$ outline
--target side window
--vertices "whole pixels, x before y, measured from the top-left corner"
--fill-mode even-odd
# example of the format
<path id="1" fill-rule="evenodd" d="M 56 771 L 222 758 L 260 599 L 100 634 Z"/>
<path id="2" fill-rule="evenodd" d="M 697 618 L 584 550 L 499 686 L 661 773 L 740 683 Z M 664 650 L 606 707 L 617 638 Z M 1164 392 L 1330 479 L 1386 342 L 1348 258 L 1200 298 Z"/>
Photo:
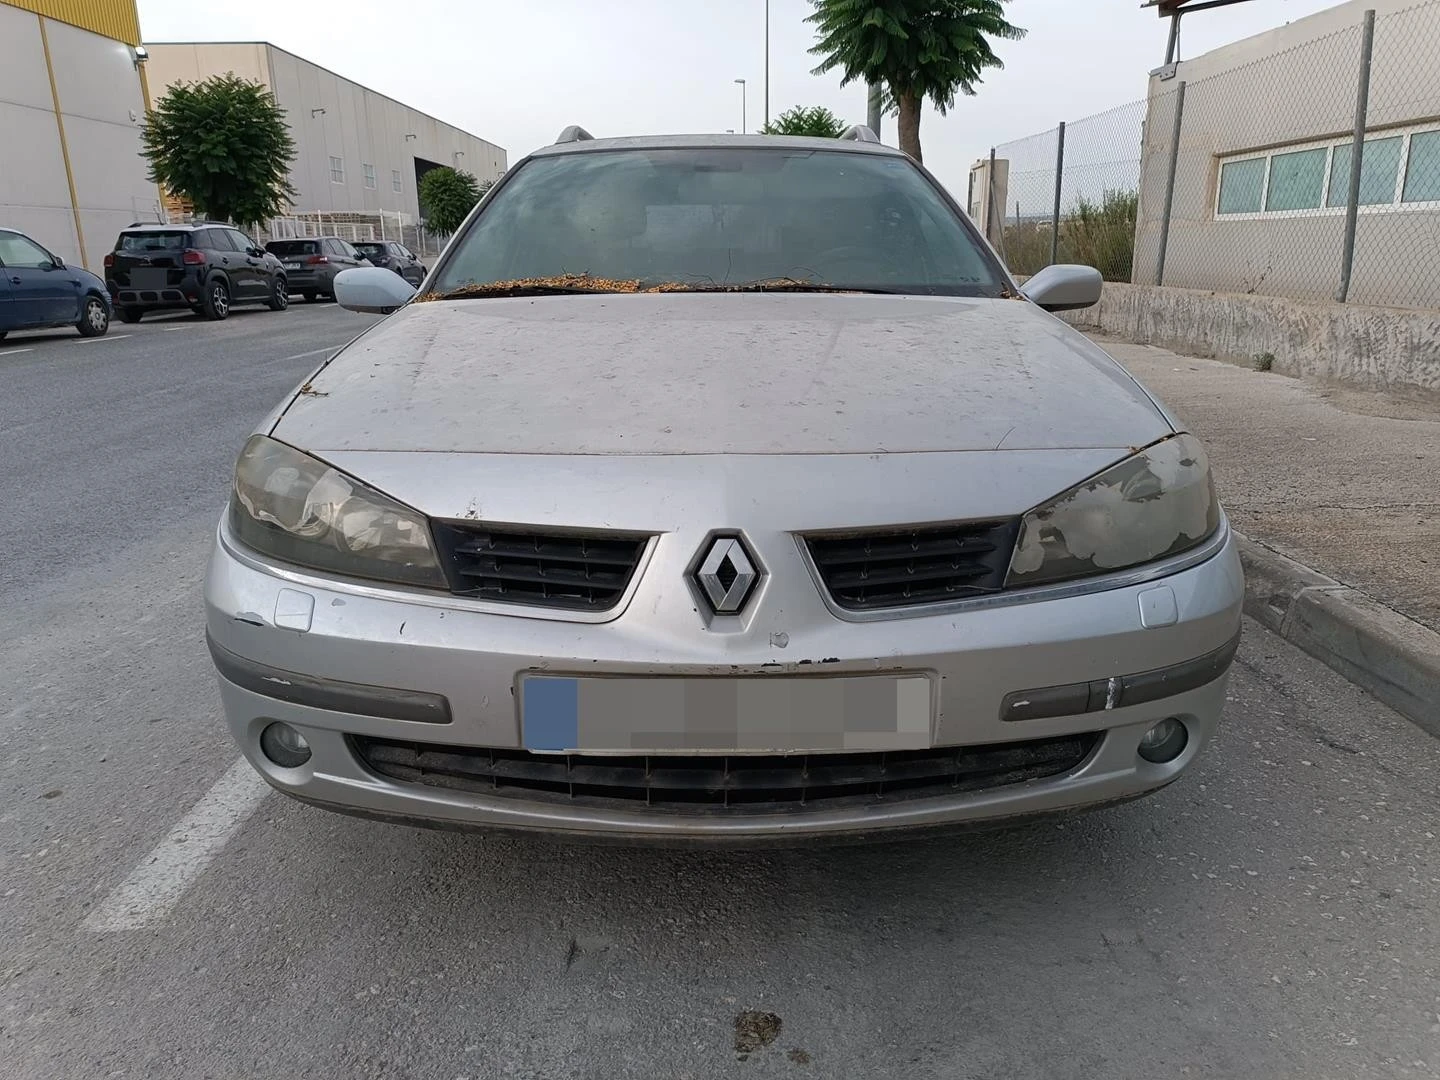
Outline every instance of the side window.
<path id="1" fill-rule="evenodd" d="M 0 264 L 18 268 L 45 268 L 52 265 L 52 260 L 49 254 L 37 244 L 25 237 L 14 233 L 0 232 Z"/>
<path id="2" fill-rule="evenodd" d="M 230 239 L 238 251 L 247 252 L 257 246 L 249 237 L 244 234 L 234 230 L 227 230 Z"/>
<path id="3" fill-rule="evenodd" d="M 229 252 L 237 250 L 230 237 L 229 231 L 220 229 L 202 230 L 196 236 L 194 242 L 198 247 L 207 248 L 224 252 Z"/>
<path id="4" fill-rule="evenodd" d="M 340 256 L 344 254 L 343 249 L 338 241 L 331 239 L 327 239 L 323 241 L 324 251 L 331 255 Z"/>

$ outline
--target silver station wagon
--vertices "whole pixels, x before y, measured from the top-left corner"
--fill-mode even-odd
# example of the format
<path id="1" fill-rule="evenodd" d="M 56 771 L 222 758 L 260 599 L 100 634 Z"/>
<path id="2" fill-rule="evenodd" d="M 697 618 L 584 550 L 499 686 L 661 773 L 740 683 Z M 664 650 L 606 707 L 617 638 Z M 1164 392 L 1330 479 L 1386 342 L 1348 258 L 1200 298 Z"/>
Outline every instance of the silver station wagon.
<path id="1" fill-rule="evenodd" d="M 268 417 L 241 451 L 206 581 L 208 635 L 229 727 L 250 762 L 279 791 L 329 809 L 416 824 L 693 842 L 889 836 L 1116 802 L 1156 790 L 1182 775 L 1216 732 L 1240 627 L 1242 572 L 1201 445 L 1112 358 L 1048 312 L 1095 304 L 1102 284 L 1094 269 L 1056 265 L 1017 285 L 954 201 L 923 168 L 858 128 L 839 141 L 742 135 L 597 140 L 575 127 L 510 170 L 472 214 L 416 293 L 390 270 L 359 268 L 338 275 L 336 297 L 349 309 L 390 314 L 337 353 Z"/>

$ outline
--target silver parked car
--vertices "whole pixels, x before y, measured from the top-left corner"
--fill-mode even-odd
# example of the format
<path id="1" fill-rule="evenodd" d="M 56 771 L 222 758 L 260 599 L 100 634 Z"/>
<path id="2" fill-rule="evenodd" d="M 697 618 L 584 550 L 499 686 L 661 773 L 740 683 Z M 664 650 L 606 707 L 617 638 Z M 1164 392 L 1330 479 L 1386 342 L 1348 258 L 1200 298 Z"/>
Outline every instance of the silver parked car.
<path id="1" fill-rule="evenodd" d="M 419 297 L 391 270 L 357 268 L 336 278 L 338 301 L 357 311 L 394 312 L 340 351 L 268 417 L 241 451 L 206 582 L 208 633 L 229 725 L 247 758 L 279 791 L 330 809 L 410 823 L 687 841 L 879 836 L 1104 804 L 1143 795 L 1180 777 L 1216 733 L 1240 626 L 1242 572 L 1201 445 L 1107 354 L 1047 312 L 1095 303 L 1101 279 L 1088 267 L 1052 266 L 1018 287 L 952 199 L 924 169 L 859 128 L 843 140 L 724 136 L 601 140 L 573 129 L 509 171 L 452 240 Z"/>

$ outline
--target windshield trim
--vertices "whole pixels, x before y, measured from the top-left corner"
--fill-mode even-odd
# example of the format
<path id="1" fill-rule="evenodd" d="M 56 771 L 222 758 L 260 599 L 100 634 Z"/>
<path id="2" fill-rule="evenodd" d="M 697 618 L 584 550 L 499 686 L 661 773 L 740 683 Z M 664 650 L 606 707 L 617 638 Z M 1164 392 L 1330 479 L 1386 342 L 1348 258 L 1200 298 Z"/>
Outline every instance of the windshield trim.
<path id="1" fill-rule="evenodd" d="M 906 295 L 937 295 L 946 296 L 1015 298 L 1022 295 L 1019 286 L 992 246 L 965 210 L 925 165 L 904 154 L 884 154 L 863 148 L 862 144 L 847 143 L 837 139 L 835 148 L 814 149 L 815 153 L 840 153 L 887 158 L 900 157 L 914 168 L 956 219 L 960 227 L 974 242 L 982 260 L 996 277 L 996 285 L 957 286 L 956 291 L 930 290 Z M 503 173 L 470 212 L 446 245 L 440 257 L 432 268 L 430 281 L 441 281 L 479 219 L 493 199 L 526 167 L 533 162 L 572 154 L 642 152 L 648 149 L 691 149 L 702 151 L 711 147 L 640 147 L 592 146 L 586 143 L 561 151 L 548 146 L 527 155 Z M 743 148 L 765 153 L 795 152 L 793 145 L 778 141 L 775 145 L 743 143 Z M 728 144 L 716 144 L 715 149 L 733 148 Z"/>

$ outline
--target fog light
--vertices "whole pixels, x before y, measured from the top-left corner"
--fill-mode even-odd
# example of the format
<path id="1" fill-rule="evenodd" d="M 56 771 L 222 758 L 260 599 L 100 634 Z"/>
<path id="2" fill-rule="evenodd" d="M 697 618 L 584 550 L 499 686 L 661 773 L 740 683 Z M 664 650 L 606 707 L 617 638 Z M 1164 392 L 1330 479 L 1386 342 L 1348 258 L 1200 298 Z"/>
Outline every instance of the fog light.
<path id="1" fill-rule="evenodd" d="M 311 756 L 311 750 L 306 739 L 294 728 L 284 722 L 275 722 L 267 726 L 263 731 L 260 738 L 261 748 L 266 757 L 279 766 L 291 768 L 303 765 Z"/>
<path id="2" fill-rule="evenodd" d="M 1173 760 L 1182 753 L 1188 743 L 1188 733 L 1183 723 L 1174 717 L 1161 720 L 1151 727 L 1141 738 L 1138 750 L 1139 754 L 1144 760 L 1154 763 L 1164 763 Z"/>

